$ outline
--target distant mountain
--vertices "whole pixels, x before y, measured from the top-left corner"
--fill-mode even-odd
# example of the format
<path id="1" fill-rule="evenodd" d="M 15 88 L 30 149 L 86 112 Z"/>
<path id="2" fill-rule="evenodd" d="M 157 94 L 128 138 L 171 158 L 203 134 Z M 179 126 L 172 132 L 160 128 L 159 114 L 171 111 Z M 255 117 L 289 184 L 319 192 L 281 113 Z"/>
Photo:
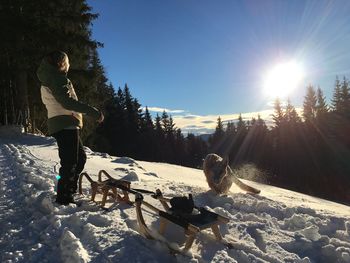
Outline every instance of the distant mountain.
<path id="1" fill-rule="evenodd" d="M 199 135 L 198 136 L 198 137 L 207 142 L 208 142 L 209 138 L 212 134 L 201 134 Z"/>

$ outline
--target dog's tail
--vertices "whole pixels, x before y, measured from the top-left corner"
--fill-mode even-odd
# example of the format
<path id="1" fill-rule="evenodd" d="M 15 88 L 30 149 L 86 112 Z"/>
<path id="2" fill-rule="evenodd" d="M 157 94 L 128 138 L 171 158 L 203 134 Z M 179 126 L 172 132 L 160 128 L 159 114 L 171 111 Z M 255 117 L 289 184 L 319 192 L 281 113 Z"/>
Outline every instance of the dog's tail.
<path id="1" fill-rule="evenodd" d="M 244 183 L 235 176 L 230 168 L 229 169 L 232 177 L 232 181 L 241 189 L 247 192 L 255 194 L 259 194 L 261 192 L 260 190 L 250 186 Z"/>

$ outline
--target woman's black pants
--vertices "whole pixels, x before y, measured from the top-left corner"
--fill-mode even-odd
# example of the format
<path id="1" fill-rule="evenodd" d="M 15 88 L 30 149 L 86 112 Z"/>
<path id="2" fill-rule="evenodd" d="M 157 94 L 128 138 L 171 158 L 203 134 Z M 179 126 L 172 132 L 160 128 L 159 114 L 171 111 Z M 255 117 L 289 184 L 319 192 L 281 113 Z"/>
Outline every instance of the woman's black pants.
<path id="1" fill-rule="evenodd" d="M 57 201 L 62 202 L 67 202 L 73 200 L 73 195 L 77 190 L 77 184 L 79 176 L 83 169 L 86 162 L 86 157 L 80 137 L 80 129 L 65 129 L 51 135 L 56 139 L 57 142 L 60 161 L 61 166 L 59 170 L 60 179 L 58 180 L 57 187 Z"/>

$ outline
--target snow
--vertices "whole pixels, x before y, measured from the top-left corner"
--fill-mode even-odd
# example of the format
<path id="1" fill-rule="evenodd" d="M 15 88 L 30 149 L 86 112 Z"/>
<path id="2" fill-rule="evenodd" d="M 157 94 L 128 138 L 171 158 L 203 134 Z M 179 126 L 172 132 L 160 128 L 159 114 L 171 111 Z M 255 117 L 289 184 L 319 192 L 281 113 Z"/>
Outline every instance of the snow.
<path id="1" fill-rule="evenodd" d="M 83 180 L 83 196 L 76 197 L 84 203 L 79 207 L 74 204 L 67 206 L 60 206 L 53 202 L 55 193 L 56 176 L 59 166 L 57 147 L 54 138 L 23 134 L 20 127 L 0 127 L 0 262 L 186 262 L 344 262 L 350 262 L 350 208 L 344 205 L 309 196 L 291 191 L 248 181 L 244 182 L 262 190 L 260 195 L 252 195 L 242 192 L 237 186 L 233 185 L 229 194 L 222 196 L 217 196 L 209 190 L 204 176 L 201 170 L 162 163 L 154 163 L 135 160 L 128 157 L 116 157 L 103 153 L 96 153 L 87 148 L 88 159 L 85 169 L 93 179 L 97 179 L 98 170 L 105 170 L 115 178 L 130 181 L 133 188 L 141 188 L 153 191 L 159 188 L 165 196 L 170 197 L 192 193 L 196 206 L 203 206 L 230 219 L 228 224 L 220 226 L 224 238 L 234 243 L 234 247 L 230 249 L 210 237 L 211 232 L 206 230 L 198 235 L 188 255 L 172 255 L 166 245 L 159 241 L 146 239 L 139 234 L 135 208 L 123 203 L 107 202 L 108 211 L 100 209 L 97 204 L 90 201 L 90 186 L 88 180 Z M 174 224 L 166 229 L 165 236 L 174 246 L 183 245 L 185 240 L 184 230 Z M 159 217 L 151 212 L 144 212 L 145 220 L 155 234 L 159 225 Z M 159 202 L 145 195 L 145 199 L 154 206 L 161 208 Z M 252 168 L 248 166 L 241 170 L 247 179 Z M 102 197 L 97 195 L 98 201 Z"/>
<path id="2" fill-rule="evenodd" d="M 80 262 L 84 263 L 90 261 L 90 257 L 88 253 L 84 248 L 81 243 L 79 238 L 76 237 L 72 232 L 67 229 L 69 228 L 65 228 L 60 240 L 60 248 L 62 261 L 67 263 L 72 262 Z"/>

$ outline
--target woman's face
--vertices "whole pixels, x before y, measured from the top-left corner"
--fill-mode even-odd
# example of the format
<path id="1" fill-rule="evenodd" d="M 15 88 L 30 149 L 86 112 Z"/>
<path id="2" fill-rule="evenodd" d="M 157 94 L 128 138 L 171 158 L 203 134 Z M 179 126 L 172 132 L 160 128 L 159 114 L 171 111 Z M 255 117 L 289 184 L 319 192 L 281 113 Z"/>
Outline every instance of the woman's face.
<path id="1" fill-rule="evenodd" d="M 68 57 L 66 55 L 65 58 L 60 62 L 58 66 L 60 71 L 67 73 L 69 69 L 70 66 Z"/>

